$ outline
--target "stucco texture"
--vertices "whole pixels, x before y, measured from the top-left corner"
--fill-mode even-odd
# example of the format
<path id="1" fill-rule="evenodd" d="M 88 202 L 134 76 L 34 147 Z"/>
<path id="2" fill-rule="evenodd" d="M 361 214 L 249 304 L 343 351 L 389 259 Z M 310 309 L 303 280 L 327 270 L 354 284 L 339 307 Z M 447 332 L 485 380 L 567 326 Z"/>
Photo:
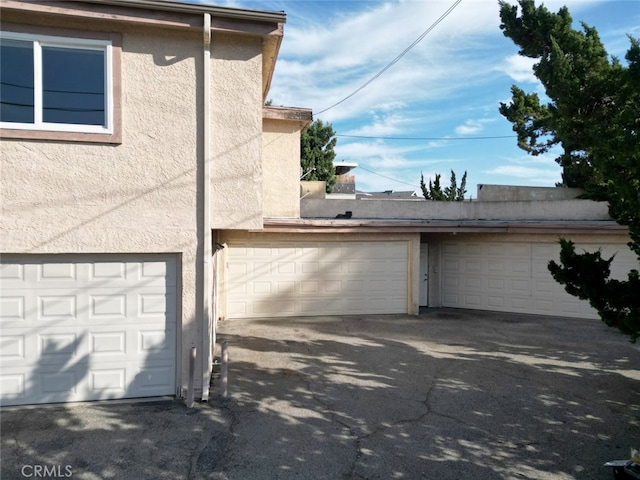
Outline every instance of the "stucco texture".
<path id="1" fill-rule="evenodd" d="M 259 38 L 246 38 L 215 33 L 212 40 L 211 99 L 212 123 L 211 128 L 211 216 L 212 228 L 225 229 L 259 229 L 263 226 L 262 161 L 262 44 Z"/>
<path id="2" fill-rule="evenodd" d="M 264 216 L 272 218 L 300 218 L 300 186 L 298 173 L 300 169 L 300 122 L 267 119 L 263 119 L 263 190 Z"/>

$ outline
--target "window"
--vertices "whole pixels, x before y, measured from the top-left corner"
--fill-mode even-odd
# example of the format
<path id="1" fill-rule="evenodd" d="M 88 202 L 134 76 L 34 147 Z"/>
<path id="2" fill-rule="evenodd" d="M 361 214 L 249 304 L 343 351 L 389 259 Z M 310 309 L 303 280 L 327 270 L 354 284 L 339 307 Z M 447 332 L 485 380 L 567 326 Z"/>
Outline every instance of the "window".
<path id="1" fill-rule="evenodd" d="M 114 83 L 114 47 L 111 39 L 65 37 L 16 32 L 0 32 L 0 126 L 5 137 L 62 139 L 67 138 L 94 141 L 110 141 L 104 135 L 113 135 L 116 128 L 116 114 L 118 110 L 114 106 L 115 88 Z M 34 134 L 38 132 L 65 132 L 82 134 L 98 134 L 102 137 L 88 138 L 82 135 L 68 137 L 50 134 L 45 136 Z M 11 131 L 21 131 L 21 135 L 12 135 Z"/>

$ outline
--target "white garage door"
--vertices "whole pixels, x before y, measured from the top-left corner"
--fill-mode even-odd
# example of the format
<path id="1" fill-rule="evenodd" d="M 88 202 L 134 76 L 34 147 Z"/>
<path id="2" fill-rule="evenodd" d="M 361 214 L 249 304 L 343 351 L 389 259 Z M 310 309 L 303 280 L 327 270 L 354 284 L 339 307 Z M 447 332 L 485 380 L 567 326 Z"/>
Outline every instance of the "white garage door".
<path id="1" fill-rule="evenodd" d="M 408 244 L 404 241 L 385 242 L 317 242 L 233 244 L 229 246 L 227 294 L 228 316 L 232 318 L 311 315 L 383 313 L 407 313 L 408 292 Z"/>
<path id="2" fill-rule="evenodd" d="M 588 318 L 597 318 L 597 314 L 588 303 L 566 293 L 563 286 L 554 281 L 547 268 L 548 260 L 559 260 L 559 243 L 464 242 L 445 242 L 442 247 L 442 306 L 452 307 Z M 603 256 L 607 257 L 618 252 L 612 267 L 612 275 L 622 279 L 634 262 L 633 254 L 623 245 L 578 245 L 577 252 L 584 250 L 592 251 L 602 247 Z"/>
<path id="3" fill-rule="evenodd" d="M 156 396 L 175 393 L 176 326 L 176 263 L 174 258 L 151 256 L 119 257 L 73 256 L 5 256 L 0 267 L 0 312 L 1 404 L 6 405 L 45 403 Z"/>

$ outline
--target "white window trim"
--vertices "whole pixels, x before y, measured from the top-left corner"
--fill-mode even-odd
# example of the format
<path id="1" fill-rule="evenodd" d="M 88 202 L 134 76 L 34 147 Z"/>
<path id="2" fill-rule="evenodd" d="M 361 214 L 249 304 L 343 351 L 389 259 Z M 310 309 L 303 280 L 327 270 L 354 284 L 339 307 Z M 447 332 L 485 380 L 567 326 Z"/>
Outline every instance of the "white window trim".
<path id="1" fill-rule="evenodd" d="M 0 122 L 0 128 L 14 130 L 67 132 L 84 133 L 114 134 L 114 103 L 113 80 L 113 49 L 112 42 L 108 40 L 90 39 L 10 32 L 2 31 L 0 35 L 3 39 L 32 42 L 34 57 L 34 123 Z M 50 123 L 42 121 L 43 106 L 42 91 L 42 46 L 51 46 L 67 48 L 88 49 L 103 51 L 105 64 L 104 72 L 105 78 L 105 115 L 106 125 L 93 125 Z"/>

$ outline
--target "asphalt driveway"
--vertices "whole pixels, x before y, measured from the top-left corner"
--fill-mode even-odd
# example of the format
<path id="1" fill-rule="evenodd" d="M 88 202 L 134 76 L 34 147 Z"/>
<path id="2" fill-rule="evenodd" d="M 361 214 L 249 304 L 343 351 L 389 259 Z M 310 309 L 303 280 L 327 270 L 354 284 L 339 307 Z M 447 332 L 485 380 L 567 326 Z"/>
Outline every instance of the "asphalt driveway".
<path id="1" fill-rule="evenodd" d="M 601 466 L 607 460 L 629 458 L 631 447 L 640 448 L 640 348 L 598 321 L 440 309 L 417 316 L 362 316 L 228 321 L 219 325 L 219 341 L 227 340 L 230 354 L 229 400 L 218 398 L 219 380 L 214 376 L 212 401 L 190 410 L 178 401 L 10 409 L 2 411 L 2 479 L 37 478 L 36 468 L 55 474 L 45 478 L 114 479 L 406 479 L 612 479 L 612 473 Z"/>

